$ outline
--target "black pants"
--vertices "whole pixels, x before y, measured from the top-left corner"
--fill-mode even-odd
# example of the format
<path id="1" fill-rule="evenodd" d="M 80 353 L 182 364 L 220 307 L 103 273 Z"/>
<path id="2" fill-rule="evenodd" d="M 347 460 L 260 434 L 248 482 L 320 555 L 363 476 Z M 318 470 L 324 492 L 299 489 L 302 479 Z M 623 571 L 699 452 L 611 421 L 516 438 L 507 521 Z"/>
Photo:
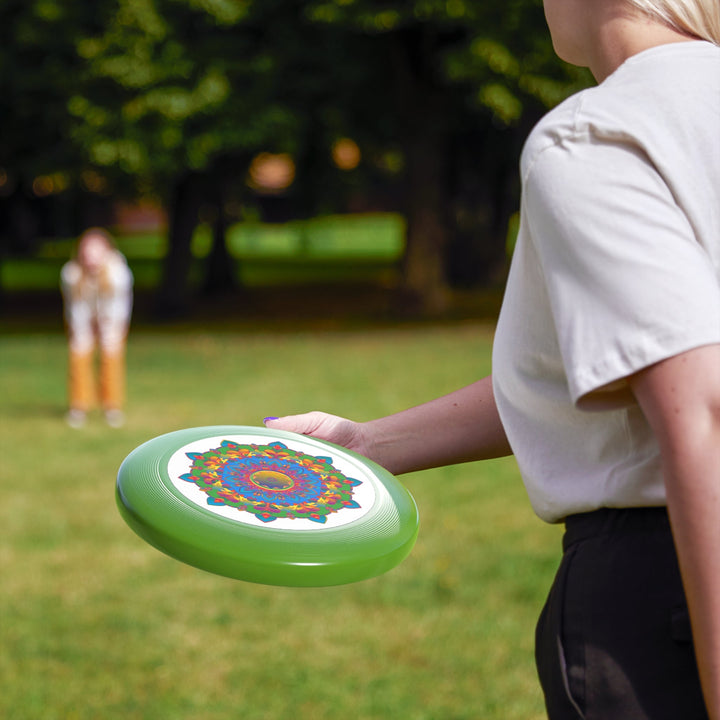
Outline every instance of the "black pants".
<path id="1" fill-rule="evenodd" d="M 536 635 L 536 661 L 550 720 L 707 720 L 692 643 L 690 624 L 668 517 L 664 508 L 602 510 L 568 518 L 563 542 L 564 556 L 538 623 Z"/>

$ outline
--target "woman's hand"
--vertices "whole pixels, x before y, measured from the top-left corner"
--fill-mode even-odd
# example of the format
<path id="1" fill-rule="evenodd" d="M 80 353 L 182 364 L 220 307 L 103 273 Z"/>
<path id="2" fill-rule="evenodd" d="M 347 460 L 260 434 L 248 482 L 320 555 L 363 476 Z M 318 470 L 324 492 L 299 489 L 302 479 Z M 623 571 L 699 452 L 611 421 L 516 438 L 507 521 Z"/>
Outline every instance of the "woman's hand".
<path id="1" fill-rule="evenodd" d="M 341 417 L 317 411 L 302 414 L 287 416 L 279 418 L 265 418 L 265 424 L 268 428 L 288 431 L 310 436 L 339 445 L 365 456 L 370 457 L 370 450 L 363 431 L 363 425 Z"/>

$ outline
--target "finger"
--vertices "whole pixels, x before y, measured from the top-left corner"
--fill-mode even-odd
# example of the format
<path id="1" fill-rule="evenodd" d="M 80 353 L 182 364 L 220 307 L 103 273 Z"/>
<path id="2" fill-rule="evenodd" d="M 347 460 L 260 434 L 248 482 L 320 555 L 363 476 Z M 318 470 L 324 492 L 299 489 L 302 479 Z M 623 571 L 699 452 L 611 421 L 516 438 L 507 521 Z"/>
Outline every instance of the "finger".
<path id="1" fill-rule="evenodd" d="M 271 417 L 265 418 L 264 423 L 266 427 L 293 432 L 300 434 L 309 435 L 317 430 L 319 423 L 316 413 L 305 413 L 305 414 L 285 416 L 279 418 Z"/>

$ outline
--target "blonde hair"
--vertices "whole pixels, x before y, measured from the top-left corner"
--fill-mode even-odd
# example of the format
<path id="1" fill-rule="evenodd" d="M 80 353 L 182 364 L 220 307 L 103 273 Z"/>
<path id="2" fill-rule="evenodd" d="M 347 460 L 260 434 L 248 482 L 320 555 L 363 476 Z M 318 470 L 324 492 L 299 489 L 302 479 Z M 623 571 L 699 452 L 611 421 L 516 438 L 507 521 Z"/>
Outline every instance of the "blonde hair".
<path id="1" fill-rule="evenodd" d="M 681 32 L 720 45 L 720 0 L 627 0 L 634 6 L 649 15 L 660 20 Z"/>

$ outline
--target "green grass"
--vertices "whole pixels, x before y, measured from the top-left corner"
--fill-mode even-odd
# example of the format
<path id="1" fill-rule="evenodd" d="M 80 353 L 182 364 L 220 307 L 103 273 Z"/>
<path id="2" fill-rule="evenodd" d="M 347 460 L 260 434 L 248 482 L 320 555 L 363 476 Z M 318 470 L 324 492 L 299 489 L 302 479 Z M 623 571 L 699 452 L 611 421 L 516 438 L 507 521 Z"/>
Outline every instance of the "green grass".
<path id="1" fill-rule="evenodd" d="M 247 287 L 293 283 L 342 282 L 365 281 L 382 283 L 396 279 L 398 262 L 404 250 L 405 222 L 401 216 L 391 213 L 330 216 L 288 222 L 283 224 L 237 223 L 228 228 L 226 241 L 229 253 L 236 262 L 238 279 Z M 0 264 L 0 287 L 7 291 L 44 290 L 58 288 L 61 267 L 72 255 L 76 243 L 74 239 L 56 239 L 43 242 L 32 257 L 6 257 Z M 135 287 L 154 288 L 161 281 L 162 261 L 167 251 L 167 236 L 159 232 L 116 236 L 117 245 L 127 258 L 135 277 Z M 203 264 L 212 244 L 211 229 L 208 225 L 199 225 L 194 235 L 192 245 L 194 261 L 192 272 L 194 281 L 198 282 L 204 271 Z"/>
<path id="2" fill-rule="evenodd" d="M 370 283 L 383 286 L 397 282 L 398 270 L 396 263 L 371 258 L 353 259 L 334 257 L 315 257 L 299 256 L 294 258 L 252 257 L 236 262 L 236 277 L 243 287 L 251 288 L 271 286 L 355 283 Z M 58 258 L 10 258 L 0 262 L 0 288 L 8 292 L 41 291 L 58 289 L 60 285 L 60 273 L 64 261 Z M 162 278 L 162 264 L 160 260 L 148 258 L 135 258 L 128 262 L 134 276 L 135 289 L 151 290 L 157 288 Z M 193 286 L 199 286 L 204 276 L 205 269 L 202 259 L 195 258 L 191 267 L 190 279 Z"/>
<path id="3" fill-rule="evenodd" d="M 400 566 L 382 577 L 334 589 L 295 589 L 258 586 L 209 575 L 168 558 L 140 540 L 125 526 L 114 505 L 114 481 L 118 466 L 129 451 L 151 437 L 174 429 L 210 424 L 260 424 L 262 417 L 319 408 L 363 419 L 405 407 L 474 379 L 489 370 L 490 329 L 475 324 L 455 327 L 277 335 L 257 332 L 176 334 L 136 330 L 130 339 L 128 424 L 110 431 L 95 416 L 84 430 L 74 431 L 63 424 L 65 345 L 61 334 L 0 337 L 0 435 L 2 439 L 0 527 L 0 716 L 17 720 L 228 720 L 336 720 L 539 720 L 544 716 L 532 658 L 533 627 L 559 555 L 559 532 L 533 517 L 512 459 L 460 466 L 405 476 L 422 513 L 420 535 L 413 552 Z"/>

